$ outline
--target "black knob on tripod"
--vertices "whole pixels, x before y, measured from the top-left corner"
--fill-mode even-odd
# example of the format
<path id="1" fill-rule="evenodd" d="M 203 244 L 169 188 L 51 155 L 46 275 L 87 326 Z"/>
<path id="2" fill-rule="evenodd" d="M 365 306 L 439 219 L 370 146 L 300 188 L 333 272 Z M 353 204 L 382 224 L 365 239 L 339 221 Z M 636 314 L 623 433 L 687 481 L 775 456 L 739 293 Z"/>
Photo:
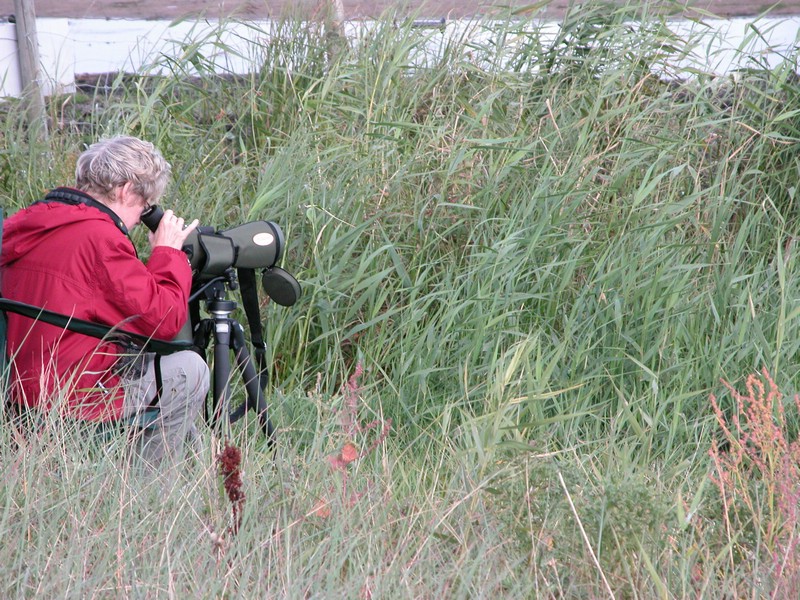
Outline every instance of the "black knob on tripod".
<path id="1" fill-rule="evenodd" d="M 207 310 L 213 314 L 219 314 L 228 315 L 234 311 L 237 307 L 237 303 L 235 301 L 227 300 L 209 300 L 207 303 Z"/>

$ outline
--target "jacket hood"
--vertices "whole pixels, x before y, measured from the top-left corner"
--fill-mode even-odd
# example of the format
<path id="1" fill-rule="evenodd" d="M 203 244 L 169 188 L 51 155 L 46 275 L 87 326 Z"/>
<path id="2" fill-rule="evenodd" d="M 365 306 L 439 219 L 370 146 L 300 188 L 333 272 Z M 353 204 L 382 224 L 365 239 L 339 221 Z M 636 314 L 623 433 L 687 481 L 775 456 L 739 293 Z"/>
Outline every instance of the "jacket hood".
<path id="1" fill-rule="evenodd" d="M 37 202 L 32 205 L 19 211 L 5 220 L 3 227 L 3 236 L 2 249 L 0 253 L 0 265 L 4 266 L 12 263 L 35 247 L 44 242 L 59 229 L 78 223 L 87 224 L 93 221 L 106 222 L 116 228 L 111 217 L 105 214 L 96 208 L 83 204 L 67 204 L 60 202 Z"/>

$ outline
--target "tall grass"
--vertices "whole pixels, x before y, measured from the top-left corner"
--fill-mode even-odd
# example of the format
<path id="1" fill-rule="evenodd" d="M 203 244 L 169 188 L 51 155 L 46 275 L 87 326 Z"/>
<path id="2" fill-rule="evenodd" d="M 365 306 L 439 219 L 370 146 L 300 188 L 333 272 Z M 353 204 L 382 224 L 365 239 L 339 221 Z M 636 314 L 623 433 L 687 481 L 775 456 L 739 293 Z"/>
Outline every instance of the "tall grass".
<path id="1" fill-rule="evenodd" d="M 216 482 L 212 445 L 186 469 L 181 485 L 163 498 L 119 469 L 115 451 L 31 442 L 18 448 L 3 428 L 2 562 L 4 591 L 11 596 L 398 597 L 552 596 L 711 597 L 777 590 L 771 557 L 743 531 L 725 532 L 708 453 L 719 427 L 708 396 L 766 367 L 778 385 L 790 392 L 798 377 L 797 177 L 800 173 L 797 53 L 771 69 L 756 56 L 736 76 L 714 77 L 681 66 L 700 40 L 676 38 L 650 8 L 589 5 L 570 13 L 555 40 L 533 16 L 508 15 L 474 22 L 463 36 L 451 38 L 386 17 L 347 42 L 298 19 L 278 22 L 253 49 L 250 76 L 216 75 L 208 68 L 207 49 L 226 50 L 218 35 L 187 44 L 184 58 L 161 63 L 172 76 L 117 76 L 108 94 L 52 100 L 53 129 L 47 148 L 30 146 L 13 105 L 3 108 L 0 199 L 8 212 L 40 197 L 43 190 L 66 181 L 82 144 L 117 131 L 140 135 L 159 145 L 175 168 L 168 204 L 219 228 L 257 217 L 276 220 L 289 243 L 282 263 L 302 281 L 305 297 L 292 309 L 265 306 L 272 362 L 271 400 L 280 440 L 273 456 L 249 430 L 236 431 L 245 452 L 247 502 L 238 536 L 224 535 L 228 513 Z M 373 431 L 351 440 L 342 427 L 346 381 L 361 364 L 359 419 L 393 423 L 389 435 L 370 451 Z M 349 442 L 365 453 L 344 471 L 330 468 L 329 460 Z M 786 436 L 798 431 L 797 416 L 787 407 Z"/>

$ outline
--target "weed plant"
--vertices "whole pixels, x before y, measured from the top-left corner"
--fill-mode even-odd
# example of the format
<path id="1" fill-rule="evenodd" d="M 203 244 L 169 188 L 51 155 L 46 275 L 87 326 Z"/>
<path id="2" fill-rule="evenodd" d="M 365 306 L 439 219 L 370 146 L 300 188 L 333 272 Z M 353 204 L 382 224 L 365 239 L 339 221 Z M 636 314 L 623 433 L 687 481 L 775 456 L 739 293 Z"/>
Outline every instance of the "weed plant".
<path id="1" fill-rule="evenodd" d="M 304 299 L 292 309 L 264 305 L 271 356 L 270 400 L 279 432 L 274 452 L 249 427 L 235 427 L 231 441 L 211 437 L 169 492 L 143 484 L 121 466 L 119 444 L 97 444 L 57 422 L 39 436 L 20 441 L 6 424 L 1 430 L 0 585 L 6 597 L 709 597 L 739 597 L 749 589 L 768 596 L 797 586 L 792 556 L 798 534 L 795 488 L 776 498 L 781 479 L 724 458 L 735 446 L 727 419 L 744 419 L 740 403 L 708 399 L 765 367 L 788 398 L 798 386 L 797 182 L 800 175 L 799 84 L 797 48 L 774 67 L 742 48 L 747 68 L 725 77 L 681 66 L 701 41 L 676 38 L 652 7 L 589 5 L 570 12 L 556 38 L 532 11 L 472 21 L 464 34 L 447 37 L 388 16 L 342 41 L 309 20 L 286 19 L 265 30 L 251 49 L 252 73 L 245 76 L 212 72 L 209 54 L 228 50 L 219 35 L 188 42 L 180 59 L 158 59 L 163 75 L 119 74 L 105 87 L 50 101 L 52 131 L 46 144 L 30 143 L 16 105 L 5 104 L 0 132 L 0 201 L 8 214 L 69 180 L 82 145 L 106 134 L 129 133 L 153 140 L 173 164 L 175 176 L 166 204 L 218 228 L 261 217 L 279 222 L 288 242 L 282 264 L 302 281 Z M 241 447 L 243 475 L 235 529 L 215 461 L 223 440 Z M 780 438 L 796 446 L 797 413 L 780 411 Z M 734 504 L 721 483 L 736 469 L 741 495 Z"/>

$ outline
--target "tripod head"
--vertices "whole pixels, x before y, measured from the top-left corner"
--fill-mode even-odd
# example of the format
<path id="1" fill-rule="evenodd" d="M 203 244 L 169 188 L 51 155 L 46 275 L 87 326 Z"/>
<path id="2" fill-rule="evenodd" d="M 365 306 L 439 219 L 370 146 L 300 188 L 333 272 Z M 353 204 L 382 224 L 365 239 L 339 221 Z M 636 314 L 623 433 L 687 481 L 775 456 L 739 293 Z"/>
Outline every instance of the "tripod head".
<path id="1" fill-rule="evenodd" d="M 189 299 L 189 303 L 195 302 L 201 300 L 209 301 L 222 300 L 227 296 L 228 291 L 234 291 L 239 289 L 239 283 L 237 273 L 233 268 L 229 268 L 223 274 L 208 281 L 193 282 L 192 291 Z"/>

